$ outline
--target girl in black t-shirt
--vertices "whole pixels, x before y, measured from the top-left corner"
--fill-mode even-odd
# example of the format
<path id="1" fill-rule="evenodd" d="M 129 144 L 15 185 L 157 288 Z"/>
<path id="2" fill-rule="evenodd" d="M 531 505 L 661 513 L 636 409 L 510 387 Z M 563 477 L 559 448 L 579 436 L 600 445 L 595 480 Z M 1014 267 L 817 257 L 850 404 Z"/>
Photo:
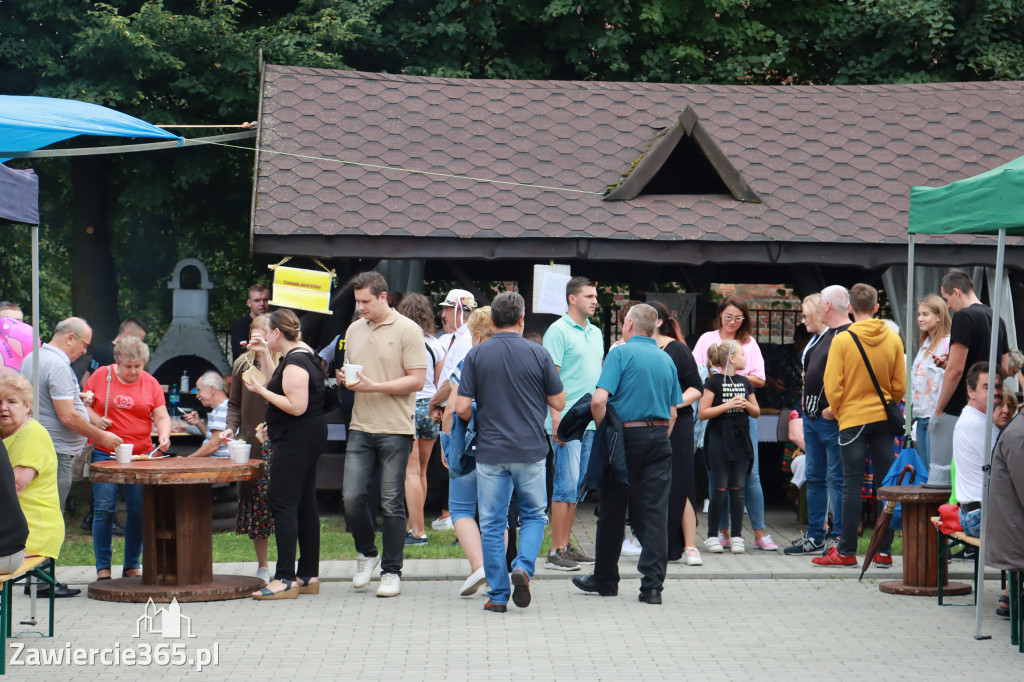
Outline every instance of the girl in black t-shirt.
<path id="1" fill-rule="evenodd" d="M 698 416 L 708 421 L 705 438 L 712 488 L 708 522 L 709 534 L 704 547 L 711 553 L 720 553 L 724 550 L 716 532 L 722 525 L 722 517 L 725 511 L 726 499 L 730 499 L 731 529 L 731 553 L 744 553 L 745 547 L 741 536 L 742 528 L 746 476 L 753 462 L 754 455 L 749 433 L 748 416 L 756 418 L 761 413 L 748 378 L 735 374 L 746 367 L 746 359 L 742 346 L 735 340 L 709 346 L 707 366 L 712 372 L 704 386 L 704 391 L 699 403 Z"/>

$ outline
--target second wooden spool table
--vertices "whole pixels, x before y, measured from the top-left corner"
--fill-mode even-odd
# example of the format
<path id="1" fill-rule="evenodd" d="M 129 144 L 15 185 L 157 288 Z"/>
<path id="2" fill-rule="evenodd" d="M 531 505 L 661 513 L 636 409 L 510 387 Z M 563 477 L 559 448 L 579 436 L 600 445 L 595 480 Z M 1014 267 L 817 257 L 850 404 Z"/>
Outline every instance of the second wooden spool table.
<path id="1" fill-rule="evenodd" d="M 261 588 L 264 581 L 255 577 L 213 574 L 212 539 L 212 484 L 253 480 L 261 476 L 262 460 L 252 460 L 242 465 L 225 458 L 190 458 L 165 457 L 120 464 L 113 460 L 91 464 L 90 479 L 98 482 L 143 485 L 143 576 L 93 582 L 89 585 L 88 597 L 99 600 L 121 602 L 170 602 L 174 597 L 180 602 L 213 601 L 242 598 Z"/>

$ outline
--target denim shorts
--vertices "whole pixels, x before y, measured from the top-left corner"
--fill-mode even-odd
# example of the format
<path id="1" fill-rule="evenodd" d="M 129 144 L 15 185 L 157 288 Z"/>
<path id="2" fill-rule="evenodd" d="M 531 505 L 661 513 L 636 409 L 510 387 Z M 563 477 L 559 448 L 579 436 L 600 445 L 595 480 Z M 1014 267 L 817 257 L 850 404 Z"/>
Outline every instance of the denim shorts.
<path id="1" fill-rule="evenodd" d="M 449 480 L 449 490 L 448 507 L 453 522 L 463 518 L 475 519 L 477 507 L 477 473 L 475 469 L 466 475 Z"/>
<path id="2" fill-rule="evenodd" d="M 967 513 L 961 506 L 959 513 L 959 517 L 961 525 L 965 534 L 972 537 L 980 537 L 981 523 L 981 509 L 979 508 Z"/>
<path id="3" fill-rule="evenodd" d="M 415 437 L 424 440 L 432 440 L 437 438 L 439 433 L 439 425 L 432 422 L 430 416 L 428 407 L 430 399 L 417 399 L 415 406 Z"/>
<path id="4" fill-rule="evenodd" d="M 552 443 L 554 458 L 554 473 L 552 501 L 559 502 L 574 503 L 578 500 L 579 486 L 587 470 L 594 435 L 594 431 L 586 431 L 582 440 L 570 441 L 563 445 Z"/>

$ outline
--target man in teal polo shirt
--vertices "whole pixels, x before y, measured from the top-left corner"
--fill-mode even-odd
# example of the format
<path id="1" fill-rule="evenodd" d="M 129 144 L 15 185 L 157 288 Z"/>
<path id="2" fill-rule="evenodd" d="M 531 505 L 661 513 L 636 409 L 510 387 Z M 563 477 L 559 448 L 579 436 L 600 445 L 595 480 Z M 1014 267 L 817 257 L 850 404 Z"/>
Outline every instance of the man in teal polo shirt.
<path id="1" fill-rule="evenodd" d="M 660 604 L 668 558 L 667 509 L 671 475 L 671 450 L 669 435 L 676 418 L 676 405 L 683 402 L 675 366 L 667 354 L 661 351 L 652 337 L 658 321 L 657 312 L 649 305 L 639 304 L 629 310 L 623 328 L 624 344 L 609 351 L 590 406 L 594 420 L 600 426 L 609 408 L 613 408 L 622 422 L 629 483 L 625 486 L 611 475 L 601 482 L 595 569 L 593 575 L 573 578 L 573 583 L 582 590 L 608 596 L 617 594 L 619 557 L 627 507 L 640 519 L 642 552 L 637 566 L 642 576 L 639 600 L 649 604 Z"/>
<path id="2" fill-rule="evenodd" d="M 583 395 L 594 392 L 601 370 L 604 351 L 602 332 L 588 321 L 597 309 L 597 290 L 594 282 L 587 277 L 573 277 L 566 286 L 568 312 L 550 326 L 544 335 L 543 342 L 559 372 L 566 394 L 566 406 L 561 412 L 552 409 L 546 427 L 551 436 L 554 459 L 554 475 L 551 511 L 552 545 L 545 563 L 546 568 L 567 571 L 578 571 L 580 565 L 593 565 L 594 559 L 569 543 L 580 481 L 587 469 L 595 426 L 591 422 L 581 440 L 562 442 L 557 439 L 557 430 L 562 417 Z"/>

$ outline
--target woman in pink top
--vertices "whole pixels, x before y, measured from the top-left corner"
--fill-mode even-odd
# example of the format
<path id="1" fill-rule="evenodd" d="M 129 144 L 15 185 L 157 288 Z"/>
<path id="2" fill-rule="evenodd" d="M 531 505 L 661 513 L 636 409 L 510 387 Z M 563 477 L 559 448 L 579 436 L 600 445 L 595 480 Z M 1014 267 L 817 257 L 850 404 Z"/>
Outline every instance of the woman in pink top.
<path id="1" fill-rule="evenodd" d="M 734 296 L 729 296 L 720 303 L 718 310 L 719 329 L 701 335 L 693 350 L 693 356 L 698 365 L 706 364 L 708 349 L 711 345 L 732 340 L 739 341 L 746 357 L 746 367 L 736 373 L 747 377 L 755 389 L 764 386 L 766 378 L 764 360 L 758 344 L 752 335 L 749 308 L 743 300 Z M 779 549 L 770 536 L 764 533 L 764 497 L 760 482 L 758 464 L 758 435 L 756 419 L 750 418 L 749 429 L 754 451 L 753 465 L 746 482 L 746 506 L 755 538 L 754 545 L 757 549 L 773 551 Z M 728 543 L 728 535 L 720 528 L 719 540 Z"/>

